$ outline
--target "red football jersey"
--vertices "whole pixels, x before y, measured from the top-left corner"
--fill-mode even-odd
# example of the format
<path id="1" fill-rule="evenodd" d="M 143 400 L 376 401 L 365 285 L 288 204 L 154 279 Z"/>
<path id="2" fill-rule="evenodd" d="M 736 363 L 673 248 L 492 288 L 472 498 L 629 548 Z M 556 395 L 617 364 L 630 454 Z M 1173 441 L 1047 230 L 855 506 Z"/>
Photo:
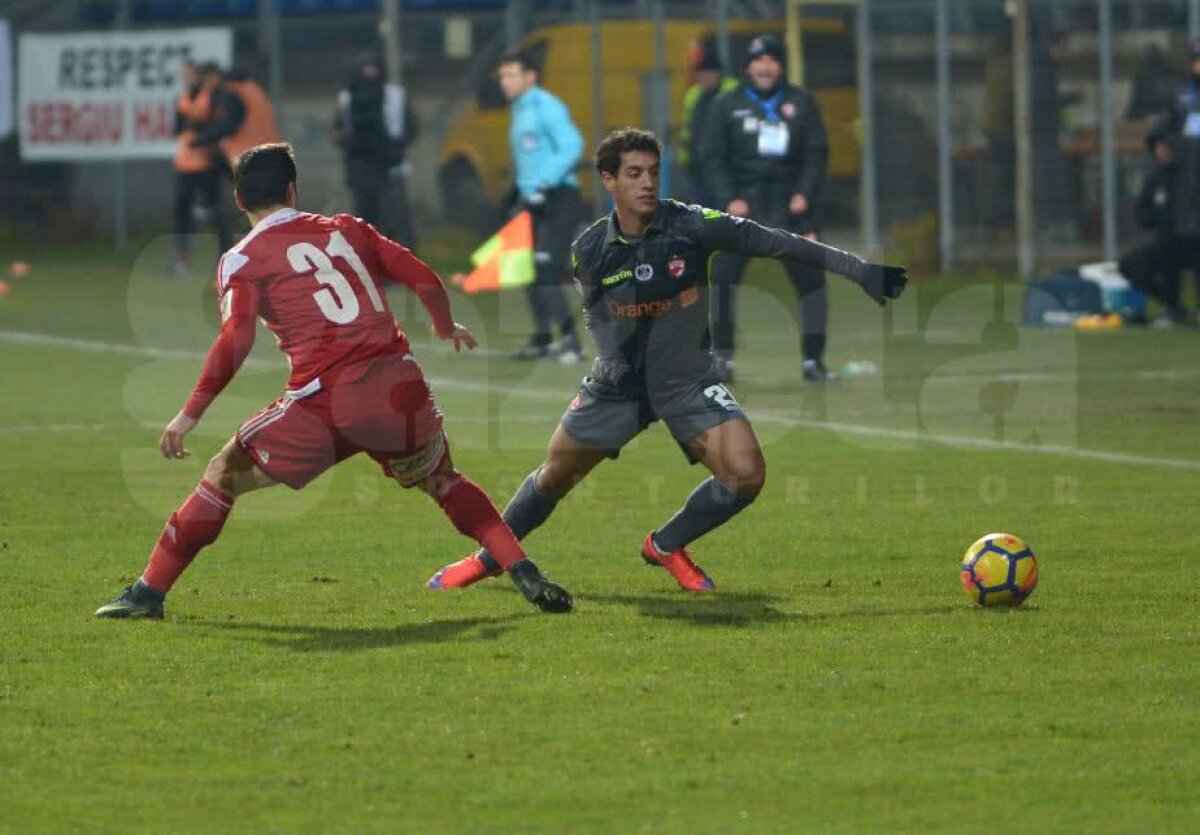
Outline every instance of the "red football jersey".
<path id="1" fill-rule="evenodd" d="M 431 315 L 438 335 L 447 335 L 454 328 L 445 289 L 437 275 L 407 249 L 378 233 L 370 224 L 349 215 L 323 216 L 284 208 L 262 219 L 241 242 L 226 253 L 218 265 L 217 283 L 224 326 L 184 412 L 197 418 L 232 377 L 252 346 L 255 320 L 260 318 L 275 335 L 291 366 L 288 393 L 299 398 L 337 382 L 358 379 L 370 360 L 386 353 L 407 353 L 409 342 L 394 320 L 383 287 L 386 282 L 402 283 L 415 291 Z"/>

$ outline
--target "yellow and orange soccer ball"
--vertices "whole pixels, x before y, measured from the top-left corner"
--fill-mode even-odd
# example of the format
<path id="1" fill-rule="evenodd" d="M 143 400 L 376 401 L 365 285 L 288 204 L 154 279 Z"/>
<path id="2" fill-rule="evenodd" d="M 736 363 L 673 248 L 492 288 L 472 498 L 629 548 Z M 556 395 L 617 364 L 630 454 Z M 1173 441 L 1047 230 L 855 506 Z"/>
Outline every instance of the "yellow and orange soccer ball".
<path id="1" fill-rule="evenodd" d="M 967 549 L 961 565 L 961 581 L 967 593 L 978 605 L 986 607 L 1018 606 L 1032 594 L 1038 582 L 1038 563 L 1033 551 L 1021 538 L 1005 533 L 993 533 L 982 537 Z"/>

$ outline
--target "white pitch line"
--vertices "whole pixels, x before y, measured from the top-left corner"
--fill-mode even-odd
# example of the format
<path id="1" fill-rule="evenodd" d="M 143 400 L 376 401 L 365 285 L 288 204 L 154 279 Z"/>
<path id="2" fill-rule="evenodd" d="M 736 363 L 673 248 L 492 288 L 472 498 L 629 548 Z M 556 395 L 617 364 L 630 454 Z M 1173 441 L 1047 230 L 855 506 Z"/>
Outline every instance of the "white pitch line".
<path id="1" fill-rule="evenodd" d="M 532 399 L 541 399 L 561 402 L 564 409 L 576 392 L 576 388 L 548 389 L 514 386 L 512 387 L 502 384 L 463 380 L 458 378 L 438 376 L 428 376 L 427 379 L 432 389 L 447 389 L 467 392 L 516 395 Z"/>
<path id="2" fill-rule="evenodd" d="M 1042 455 L 1051 455 L 1103 462 L 1200 471 L 1200 460 L 1166 458 L 1055 445 L 1044 445 L 889 429 L 865 425 L 829 422 L 785 416 L 777 413 L 758 413 L 752 415 L 752 420 L 797 428 L 820 429 L 865 437 L 887 438 L 904 441 L 932 443 L 954 448 Z M 23 332 L 0 331 L 0 342 L 51 347 L 91 352 L 104 352 L 155 358 L 202 360 L 204 353 L 130 345 Z M 511 395 L 568 402 L 572 393 L 571 389 L 558 390 L 498 385 L 449 377 L 430 377 L 430 384 L 436 388 L 485 393 L 501 391 Z M 279 364 L 259 361 L 260 366 L 275 366 Z"/>
<path id="3" fill-rule="evenodd" d="M 0 331 L 0 342 L 12 344 L 52 348 L 90 353 L 106 353 L 155 359 L 202 361 L 208 355 L 203 352 L 116 343 L 18 331 Z M 501 386 L 480 382 L 430 376 L 426 378 L 433 387 L 472 392 L 494 392 L 504 390 Z M 541 397 L 562 400 L 566 397 L 566 392 L 558 390 L 510 389 L 515 393 L 531 397 Z M 283 360 L 265 360 L 248 358 L 243 366 L 266 369 L 286 367 Z"/>
<path id="4" fill-rule="evenodd" d="M 81 339 L 52 335 L 14 331 L 0 331 L 0 341 L 12 344 L 56 348 L 92 353 L 106 353 L 160 359 L 183 360 L 203 360 L 206 356 L 205 352 L 161 348 Z M 282 364 L 277 361 L 269 361 L 247 358 L 245 365 L 264 368 L 278 367 Z"/>
<path id="5" fill-rule="evenodd" d="M 1173 369 L 1155 371 L 1145 370 L 1118 371 L 1111 370 L 1101 374 L 1064 371 L 1029 371 L 1023 372 L 981 371 L 977 373 L 929 374 L 921 378 L 922 385 L 939 384 L 950 384 L 954 385 L 975 384 L 985 381 L 1008 383 L 1047 385 L 1074 384 L 1082 378 L 1093 380 L 1100 379 L 1111 382 L 1134 379 L 1153 381 L 1183 381 L 1200 375 L 1200 370 Z M 758 385 L 785 385 L 799 381 L 799 375 L 784 377 L 738 373 L 738 379 Z M 877 379 L 881 376 L 878 371 L 867 374 L 846 375 L 852 381 Z M 918 375 L 907 374 L 903 376 L 910 379 Z"/>
<path id="6" fill-rule="evenodd" d="M 106 431 L 109 427 L 103 424 L 31 424 L 29 425 L 0 425 L 0 433 L 58 433 Z"/>
<path id="7" fill-rule="evenodd" d="M 1029 444 L 1021 442 L 917 432 L 909 430 L 897 430 L 854 424 L 787 417 L 774 413 L 753 415 L 753 421 L 769 422 L 790 427 L 825 429 L 851 435 L 930 443 L 956 448 L 1071 457 L 1104 462 L 1163 467 L 1192 470 L 1200 470 L 1200 460 L 1166 458 L 1079 448 L 1049 444 Z"/>

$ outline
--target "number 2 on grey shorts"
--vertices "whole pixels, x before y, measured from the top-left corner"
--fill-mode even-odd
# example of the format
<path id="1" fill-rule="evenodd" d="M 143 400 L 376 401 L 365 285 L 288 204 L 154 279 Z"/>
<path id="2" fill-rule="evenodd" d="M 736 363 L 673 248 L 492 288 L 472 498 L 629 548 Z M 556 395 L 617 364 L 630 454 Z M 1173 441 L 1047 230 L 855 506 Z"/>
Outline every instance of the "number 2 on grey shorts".
<path id="1" fill-rule="evenodd" d="M 743 410 L 727 387 L 714 379 L 706 379 L 665 400 L 656 412 L 644 392 L 632 395 L 591 376 L 585 378 L 579 392 L 562 417 L 562 424 L 566 432 L 579 443 L 605 451 L 610 458 L 616 458 L 622 448 L 644 429 L 659 419 L 663 420 L 691 464 L 696 462 L 687 449 L 687 443 L 705 431 L 732 419 L 746 419 Z"/>

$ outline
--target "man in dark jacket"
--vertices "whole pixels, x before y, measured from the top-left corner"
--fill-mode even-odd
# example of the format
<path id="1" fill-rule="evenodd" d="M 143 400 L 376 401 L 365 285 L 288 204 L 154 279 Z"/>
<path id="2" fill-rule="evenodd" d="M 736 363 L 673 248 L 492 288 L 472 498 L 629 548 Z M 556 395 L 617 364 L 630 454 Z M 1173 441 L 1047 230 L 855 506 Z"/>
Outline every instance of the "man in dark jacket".
<path id="1" fill-rule="evenodd" d="M 402 86 L 386 83 L 383 64 L 373 59 L 362 63 L 346 88 L 339 92 L 334 127 L 335 141 L 343 148 L 346 182 L 354 197 L 356 214 L 410 248 L 415 247 L 415 236 L 407 199 L 403 166 L 406 149 L 415 140 L 418 125 L 409 96 Z M 385 215 L 385 197 L 390 196 L 392 205 Z"/>
<path id="2" fill-rule="evenodd" d="M 740 84 L 736 79 L 725 75 L 722 63 L 710 48 L 706 48 L 696 61 L 693 72 L 694 82 L 686 91 L 683 101 L 678 140 L 680 162 L 688 174 L 689 199 L 706 206 L 714 205 L 707 183 L 706 169 L 703 153 L 703 145 L 708 116 L 712 104 L 719 95 L 737 88 Z"/>
<path id="3" fill-rule="evenodd" d="M 1156 176 L 1161 177 L 1165 209 L 1158 218 L 1159 230 L 1153 241 L 1126 254 L 1120 261 L 1121 272 L 1133 283 L 1163 303 L 1164 309 L 1156 324 L 1164 326 L 1181 323 L 1188 317 L 1180 302 L 1179 274 L 1184 270 L 1200 270 L 1200 38 L 1189 45 L 1190 77 L 1177 91 L 1171 108 L 1160 126 L 1153 130 L 1147 140 L 1161 167 Z"/>
<path id="4" fill-rule="evenodd" d="M 1136 219 L 1143 228 L 1154 233 L 1152 240 L 1125 253 L 1118 262 L 1120 272 L 1134 285 L 1164 306 L 1153 324 L 1160 328 L 1172 327 L 1188 320 L 1188 314 L 1181 301 L 1182 271 L 1187 270 L 1200 271 L 1200 234 L 1196 230 L 1195 211 L 1181 210 L 1181 190 L 1188 187 L 1176 154 L 1187 150 L 1176 130 L 1169 123 L 1151 132 L 1147 139 L 1147 145 L 1156 158 L 1157 166 L 1144 183 L 1135 208 Z"/>
<path id="5" fill-rule="evenodd" d="M 828 148 L 825 127 L 817 104 L 808 91 L 785 82 L 786 50 L 775 36 L 759 36 L 751 41 L 746 59 L 744 84 L 714 101 L 707 120 L 703 152 L 708 171 L 708 182 L 716 206 L 737 217 L 749 217 L 765 225 L 780 228 L 817 240 L 817 206 L 827 170 Z M 823 366 L 828 308 L 824 271 L 794 260 L 783 264 L 798 297 L 801 311 L 803 377 L 816 383 L 836 378 Z M 717 292 L 712 331 L 713 347 L 726 381 L 733 378 L 735 287 L 740 281 L 748 260 L 743 254 L 721 253 L 714 262 L 713 279 Z"/>
<path id="6" fill-rule="evenodd" d="M 177 277 L 186 277 L 190 270 L 191 238 L 195 228 L 197 199 L 202 203 L 205 214 L 213 223 L 218 241 L 218 253 L 224 253 L 232 244 L 220 197 L 220 173 L 214 160 L 214 149 L 210 146 L 194 147 L 192 142 L 213 118 L 212 90 L 203 83 L 208 67 L 201 67 L 190 61 L 184 61 L 181 68 L 183 87 L 176 100 L 175 136 L 176 146 L 173 161 L 176 176 L 174 214 L 176 259 L 174 272 Z"/>
<path id="7" fill-rule="evenodd" d="M 1190 44 L 1190 74 L 1188 80 L 1179 90 L 1165 123 L 1164 134 L 1177 166 L 1175 212 L 1177 234 L 1185 236 L 1200 236 L 1200 38 Z"/>
<path id="8" fill-rule="evenodd" d="M 279 141 L 280 135 L 274 108 L 264 88 L 246 72 L 235 70 L 227 73 L 211 62 L 205 68 L 203 85 L 212 99 L 212 120 L 190 141 L 193 148 L 211 148 L 218 168 L 224 176 L 232 180 L 233 168 L 239 156 L 246 151 L 261 144 Z"/>

